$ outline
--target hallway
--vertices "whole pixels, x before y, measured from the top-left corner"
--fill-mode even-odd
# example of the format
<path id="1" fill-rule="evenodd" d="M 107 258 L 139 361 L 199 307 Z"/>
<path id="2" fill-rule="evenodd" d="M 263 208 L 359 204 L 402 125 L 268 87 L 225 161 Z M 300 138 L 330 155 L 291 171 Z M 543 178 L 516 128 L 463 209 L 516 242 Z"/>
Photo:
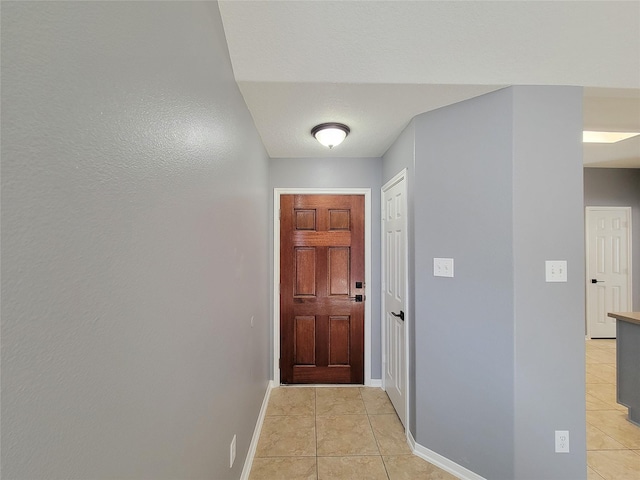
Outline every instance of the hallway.
<path id="1" fill-rule="evenodd" d="M 385 392 L 379 388 L 361 387 L 277 387 L 272 390 L 249 480 L 326 480 L 330 479 L 407 480 L 415 479 L 438 480 L 456 480 L 454 476 L 412 454 L 406 440 L 403 428 Z"/>

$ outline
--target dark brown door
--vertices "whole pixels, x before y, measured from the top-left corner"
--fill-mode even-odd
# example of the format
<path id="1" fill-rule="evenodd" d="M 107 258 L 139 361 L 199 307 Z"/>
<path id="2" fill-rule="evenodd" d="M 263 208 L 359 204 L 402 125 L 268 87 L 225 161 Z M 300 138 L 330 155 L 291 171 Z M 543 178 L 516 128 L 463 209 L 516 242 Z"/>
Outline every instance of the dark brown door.
<path id="1" fill-rule="evenodd" d="M 280 240 L 281 276 L 280 294 L 281 362 L 281 383 L 345 383 L 362 384 L 364 379 L 364 252 L 364 195 L 281 195 L 281 236 Z"/>

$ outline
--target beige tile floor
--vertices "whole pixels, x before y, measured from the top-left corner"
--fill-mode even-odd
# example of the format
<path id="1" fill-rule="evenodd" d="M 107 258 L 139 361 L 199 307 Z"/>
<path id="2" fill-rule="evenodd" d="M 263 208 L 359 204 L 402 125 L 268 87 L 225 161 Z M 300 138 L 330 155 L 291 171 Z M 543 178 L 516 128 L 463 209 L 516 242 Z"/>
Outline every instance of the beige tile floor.
<path id="1" fill-rule="evenodd" d="M 385 392 L 378 388 L 358 387 L 296 387 L 289 386 L 275 388 L 271 394 L 249 480 L 326 480 L 331 479 L 348 480 L 353 479 L 382 480 L 456 480 L 454 476 L 412 454 L 406 440 L 403 428 Z"/>
<path id="2" fill-rule="evenodd" d="M 627 420 L 627 408 L 616 403 L 616 347 L 615 340 L 596 339 L 586 341 L 586 399 L 587 421 L 587 450 L 588 480 L 640 480 L 640 428 Z"/>
<path id="3" fill-rule="evenodd" d="M 272 391 L 266 415 L 253 464 L 250 480 L 269 480 L 382 479 L 387 480 L 414 479 L 455 480 L 454 476 L 411 454 L 402 427 L 386 394 L 379 388 L 355 387 L 279 387 Z M 640 428 L 627 420 L 627 408 L 616 403 L 616 354 L 615 340 L 586 340 L 586 387 L 588 480 L 640 480 Z"/>

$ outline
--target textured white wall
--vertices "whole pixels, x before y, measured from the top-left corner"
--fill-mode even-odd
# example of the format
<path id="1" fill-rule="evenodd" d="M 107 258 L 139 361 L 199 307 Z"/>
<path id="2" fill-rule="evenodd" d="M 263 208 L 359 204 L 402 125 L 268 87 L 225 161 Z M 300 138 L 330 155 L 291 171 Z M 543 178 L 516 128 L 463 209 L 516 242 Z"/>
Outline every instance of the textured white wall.
<path id="1" fill-rule="evenodd" d="M 2 477 L 9 479 L 114 479 L 238 478 L 268 380 L 267 157 L 233 77 L 216 2 L 2 2 Z M 238 434 L 238 458 L 233 470 L 228 468 L 229 441 Z"/>

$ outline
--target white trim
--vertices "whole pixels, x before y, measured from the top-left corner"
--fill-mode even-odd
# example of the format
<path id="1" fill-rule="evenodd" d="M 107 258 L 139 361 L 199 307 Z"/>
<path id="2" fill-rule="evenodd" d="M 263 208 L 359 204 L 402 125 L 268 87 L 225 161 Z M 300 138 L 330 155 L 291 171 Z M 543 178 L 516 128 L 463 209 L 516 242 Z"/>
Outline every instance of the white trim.
<path id="1" fill-rule="evenodd" d="M 247 455 L 244 463 L 240 479 L 243 480 L 248 480 L 252 466 L 256 451 L 261 431 L 264 421 L 271 392 L 275 386 L 274 382 L 270 380 L 267 385 L 267 387 L 260 411 L 254 430 Z"/>
<path id="2" fill-rule="evenodd" d="M 413 320 L 409 314 L 410 297 L 409 280 L 409 263 L 408 259 L 409 255 L 408 246 L 409 241 L 408 228 L 408 170 L 404 168 L 390 180 L 382 186 L 381 191 L 381 301 L 381 376 L 382 388 L 386 391 L 385 382 L 385 373 L 387 353 L 385 349 L 385 287 L 384 283 L 385 275 L 384 270 L 385 266 L 384 257 L 385 253 L 384 222 L 384 214 L 385 210 L 384 199 L 384 192 L 399 182 L 404 181 L 404 197 L 405 223 L 404 227 L 405 233 L 404 255 L 405 287 L 405 360 L 404 371 L 405 375 L 404 382 L 406 390 L 405 395 L 405 431 L 409 432 L 408 427 L 410 423 L 410 413 L 409 402 L 411 387 L 409 380 L 409 339 L 410 325 Z"/>
<path id="3" fill-rule="evenodd" d="M 601 210 L 609 210 L 626 211 L 628 222 L 627 255 L 629 268 L 628 269 L 627 296 L 627 307 L 625 311 L 633 311 L 633 283 L 632 279 L 633 273 L 633 262 L 632 253 L 633 249 L 632 236 L 632 207 L 600 206 L 585 206 L 585 298 L 586 308 L 589 308 L 589 301 L 588 297 L 589 293 L 589 282 L 592 277 L 589 271 L 589 251 L 590 247 L 589 236 L 589 212 Z M 586 338 L 591 340 L 591 326 L 587 320 L 587 313 L 585 310 Z M 637 304 L 634 308 L 638 309 Z"/>
<path id="4" fill-rule="evenodd" d="M 367 386 L 373 387 L 382 388 L 382 379 L 371 379 L 369 385 Z"/>
<path id="5" fill-rule="evenodd" d="M 409 429 L 407 429 L 407 439 L 410 447 L 415 455 L 440 468 L 455 476 L 461 480 L 486 480 L 485 478 L 437 453 L 417 443 L 413 437 Z"/>
<path id="6" fill-rule="evenodd" d="M 274 188 L 274 232 L 273 245 L 274 251 L 273 316 L 273 374 L 273 379 L 276 385 L 280 384 L 279 358 L 280 354 L 280 307 L 279 289 L 280 277 L 280 196 L 284 194 L 311 194 L 364 195 L 365 203 L 365 287 L 365 293 L 369 295 L 369 301 L 365 301 L 364 336 L 364 385 L 371 386 L 371 305 L 373 297 L 371 270 L 371 256 L 372 252 L 371 243 L 371 188 L 340 188 L 328 189 L 306 188 Z"/>

